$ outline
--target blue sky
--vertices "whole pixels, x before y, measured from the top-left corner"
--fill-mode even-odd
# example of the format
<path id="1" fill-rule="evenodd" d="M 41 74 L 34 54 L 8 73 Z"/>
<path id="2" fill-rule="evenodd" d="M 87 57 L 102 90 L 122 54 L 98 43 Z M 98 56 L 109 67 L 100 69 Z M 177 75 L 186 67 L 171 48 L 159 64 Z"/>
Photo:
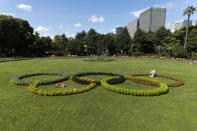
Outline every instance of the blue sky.
<path id="1" fill-rule="evenodd" d="M 94 28 L 97 32 L 105 34 L 106 33 L 113 32 L 116 26 L 125 26 L 131 21 L 136 19 L 140 12 L 150 7 L 158 7 L 167 8 L 166 21 L 166 27 L 168 27 L 169 22 L 185 19 L 187 18 L 182 15 L 185 8 L 189 5 L 193 5 L 197 7 L 197 0 L 0 0 L 0 14 L 7 14 L 12 15 L 16 17 L 28 20 L 31 26 L 42 35 L 45 36 L 49 35 L 51 38 L 55 35 L 65 33 L 68 37 L 73 36 L 78 32 L 83 30 L 87 31 L 91 28 Z M 197 20 L 197 13 L 191 16 L 191 20 Z"/>

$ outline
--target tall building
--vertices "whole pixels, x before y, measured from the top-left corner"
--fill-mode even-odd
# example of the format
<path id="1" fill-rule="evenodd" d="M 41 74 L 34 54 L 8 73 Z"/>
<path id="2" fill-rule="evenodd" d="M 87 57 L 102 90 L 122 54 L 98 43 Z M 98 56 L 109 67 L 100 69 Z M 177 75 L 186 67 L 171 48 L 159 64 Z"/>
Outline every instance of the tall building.
<path id="1" fill-rule="evenodd" d="M 114 33 L 110 32 L 110 33 L 105 34 L 107 35 L 114 35 Z"/>
<path id="2" fill-rule="evenodd" d="M 134 33 L 139 29 L 139 19 L 135 19 L 137 20 L 134 20 L 129 23 L 128 24 L 126 27 L 132 39 L 134 37 Z"/>
<path id="3" fill-rule="evenodd" d="M 187 22 L 188 24 L 187 20 L 180 20 L 178 21 L 177 21 L 170 23 L 170 30 L 171 32 L 175 32 L 175 30 L 177 30 L 185 26 L 187 26 Z M 189 23 L 189 25 L 192 25 L 192 20 L 190 20 Z"/>
<path id="4" fill-rule="evenodd" d="M 195 20 L 194 25 L 194 26 L 197 25 L 197 20 Z"/>
<path id="5" fill-rule="evenodd" d="M 139 27 L 141 29 L 145 31 L 146 32 L 150 31 L 154 32 L 158 30 L 161 26 L 164 26 L 165 27 L 166 10 L 166 8 L 161 8 L 151 7 L 140 14 Z"/>
<path id="6" fill-rule="evenodd" d="M 123 30 L 123 27 L 116 27 L 115 33 L 118 34 Z"/>

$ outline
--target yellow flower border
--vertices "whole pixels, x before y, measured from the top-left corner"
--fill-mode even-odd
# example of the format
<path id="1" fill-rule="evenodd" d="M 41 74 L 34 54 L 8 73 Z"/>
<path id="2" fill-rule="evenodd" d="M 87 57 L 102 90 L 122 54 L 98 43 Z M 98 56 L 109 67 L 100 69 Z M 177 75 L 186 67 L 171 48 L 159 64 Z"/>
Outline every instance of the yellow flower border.
<path id="1" fill-rule="evenodd" d="M 91 83 L 89 85 L 81 87 L 82 88 L 76 89 L 66 89 L 59 91 L 61 90 L 57 91 L 49 91 L 42 89 L 38 89 L 39 81 L 36 81 L 28 86 L 29 90 L 33 93 L 38 95 L 49 96 L 59 96 L 68 95 L 82 93 L 88 91 L 93 88 L 98 84 L 94 83 L 94 80 L 92 79 L 81 77 L 80 78 L 80 79 L 84 79 L 90 81 Z"/>

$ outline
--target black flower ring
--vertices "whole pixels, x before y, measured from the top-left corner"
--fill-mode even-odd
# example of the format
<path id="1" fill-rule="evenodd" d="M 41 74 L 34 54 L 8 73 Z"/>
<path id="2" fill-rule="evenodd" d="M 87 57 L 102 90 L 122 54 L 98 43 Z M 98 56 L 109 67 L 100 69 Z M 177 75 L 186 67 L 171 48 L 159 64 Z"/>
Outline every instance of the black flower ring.
<path id="1" fill-rule="evenodd" d="M 36 80 L 23 80 L 23 78 L 34 76 L 45 75 L 55 75 L 60 76 L 53 79 L 39 80 L 38 85 L 45 85 L 55 83 L 61 82 L 67 80 L 69 77 L 70 76 L 63 72 L 33 72 L 35 73 L 30 73 L 18 75 L 16 75 L 11 78 L 11 82 L 17 85 L 27 85 L 31 84 Z"/>
<path id="2" fill-rule="evenodd" d="M 108 83 L 111 84 L 118 84 L 124 82 L 125 80 L 124 76 L 112 73 L 97 72 L 88 72 L 86 73 L 81 73 L 75 74 L 72 78 L 72 80 L 78 83 L 85 85 L 89 85 L 91 82 L 86 80 L 80 79 L 78 78 L 91 75 L 99 75 L 114 76 L 119 76 L 118 78 L 109 80 Z M 94 82 L 98 84 L 96 85 L 101 85 L 101 82 L 100 81 L 96 81 Z"/>

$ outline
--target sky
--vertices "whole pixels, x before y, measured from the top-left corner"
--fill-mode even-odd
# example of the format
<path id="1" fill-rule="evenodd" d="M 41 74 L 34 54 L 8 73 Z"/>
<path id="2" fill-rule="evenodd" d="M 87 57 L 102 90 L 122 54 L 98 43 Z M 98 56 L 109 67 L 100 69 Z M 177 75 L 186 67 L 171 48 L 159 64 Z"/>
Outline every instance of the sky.
<path id="1" fill-rule="evenodd" d="M 0 0 L 0 14 L 11 15 L 14 17 L 20 18 L 28 21 L 35 31 L 39 32 L 40 36 L 49 36 L 52 38 L 56 35 L 64 34 L 68 37 L 74 37 L 77 32 L 81 32 L 83 29 L 87 32 L 90 28 L 94 28 L 98 32 L 104 34 L 114 32 L 117 26 L 126 26 L 130 21 L 134 20 L 138 17 L 141 12 L 150 7 L 167 8 L 166 17 L 166 28 L 169 28 L 169 23 L 177 20 L 187 19 L 187 17 L 183 15 L 183 10 L 190 5 L 197 7 L 197 0 Z M 191 16 L 191 20 L 197 20 L 197 13 Z"/>

